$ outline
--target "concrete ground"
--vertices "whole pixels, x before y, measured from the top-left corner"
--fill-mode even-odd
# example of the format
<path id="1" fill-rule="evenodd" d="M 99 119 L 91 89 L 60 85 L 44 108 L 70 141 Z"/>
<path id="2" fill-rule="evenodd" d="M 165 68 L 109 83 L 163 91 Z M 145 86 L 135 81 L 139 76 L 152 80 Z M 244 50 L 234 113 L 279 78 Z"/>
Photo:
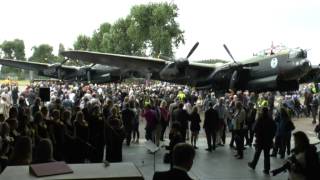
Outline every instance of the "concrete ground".
<path id="1" fill-rule="evenodd" d="M 263 173 L 263 153 L 261 156 L 255 170 L 248 168 L 247 163 L 252 160 L 254 152 L 254 148 L 247 147 L 244 153 L 244 159 L 238 160 L 233 156 L 235 151 L 229 147 L 230 137 L 227 138 L 227 145 L 218 148 L 212 152 L 206 152 L 207 145 L 203 130 L 202 129 L 198 143 L 199 149 L 196 150 L 196 155 L 193 166 L 189 173 L 189 175 L 195 179 L 208 180 L 230 180 L 237 179 L 244 180 L 259 179 L 264 180 L 271 179 L 280 180 L 287 179 L 287 173 L 280 174 L 274 177 L 265 175 Z M 133 144 L 128 147 L 123 144 L 123 160 L 133 162 L 140 169 L 146 180 L 152 179 L 154 171 L 154 158 L 153 154 L 150 154 L 145 147 L 144 132 L 144 124 L 141 124 L 140 129 L 141 134 L 143 134 L 140 138 L 140 144 Z M 315 126 L 311 122 L 311 118 L 301 118 L 299 119 L 294 119 L 296 129 L 295 131 L 301 130 L 307 133 L 310 138 L 312 144 L 318 141 L 313 130 Z M 164 171 L 169 169 L 169 164 L 163 164 L 163 155 L 167 152 L 163 146 L 156 154 L 155 159 L 155 171 Z M 271 170 L 279 167 L 283 164 L 284 160 L 279 158 L 271 158 Z M 164 144 L 168 144 L 168 140 L 162 143 Z"/>

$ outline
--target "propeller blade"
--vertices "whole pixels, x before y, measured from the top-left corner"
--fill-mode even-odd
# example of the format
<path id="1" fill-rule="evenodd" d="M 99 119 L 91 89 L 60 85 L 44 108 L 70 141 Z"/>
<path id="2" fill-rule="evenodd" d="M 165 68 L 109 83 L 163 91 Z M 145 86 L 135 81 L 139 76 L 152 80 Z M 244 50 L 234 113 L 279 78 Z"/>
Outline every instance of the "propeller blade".
<path id="1" fill-rule="evenodd" d="M 196 42 L 195 44 L 188 54 L 186 58 L 187 59 L 190 57 L 198 46 L 199 44 L 199 42 Z"/>
<path id="2" fill-rule="evenodd" d="M 61 79 L 61 69 L 59 67 L 57 70 L 58 79 L 62 80 Z"/>
<path id="3" fill-rule="evenodd" d="M 228 48 L 225 44 L 223 45 L 225 49 L 234 62 L 236 63 L 236 62 Z"/>
<path id="4" fill-rule="evenodd" d="M 89 71 L 87 71 L 87 80 L 90 84 L 91 80 L 91 72 Z"/>

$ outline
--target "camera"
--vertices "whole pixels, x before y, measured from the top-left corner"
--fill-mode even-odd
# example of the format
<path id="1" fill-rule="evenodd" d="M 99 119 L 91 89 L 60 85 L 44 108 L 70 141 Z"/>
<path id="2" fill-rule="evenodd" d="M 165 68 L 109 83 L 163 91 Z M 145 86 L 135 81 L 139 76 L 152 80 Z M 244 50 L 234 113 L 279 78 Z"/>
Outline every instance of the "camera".
<path id="1" fill-rule="evenodd" d="M 277 169 L 271 171 L 272 175 L 275 176 L 280 173 L 282 172 L 286 172 L 287 170 L 290 171 L 292 170 L 291 167 L 295 167 L 295 171 L 300 171 L 298 170 L 303 168 L 299 166 L 301 166 L 297 160 L 295 156 L 296 155 L 293 155 L 289 157 L 288 158 L 285 163 L 284 165 Z"/>

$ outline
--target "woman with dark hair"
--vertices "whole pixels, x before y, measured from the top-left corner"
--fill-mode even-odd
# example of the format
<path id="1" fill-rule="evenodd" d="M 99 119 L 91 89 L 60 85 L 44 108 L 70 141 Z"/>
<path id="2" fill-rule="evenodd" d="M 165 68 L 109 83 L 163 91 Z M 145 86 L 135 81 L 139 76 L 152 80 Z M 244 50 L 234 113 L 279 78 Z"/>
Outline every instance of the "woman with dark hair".
<path id="1" fill-rule="evenodd" d="M 179 143 L 184 142 L 183 139 L 182 135 L 180 131 L 181 126 L 179 122 L 173 122 L 169 135 L 169 141 L 170 139 L 169 146 L 166 147 L 167 150 L 169 150 L 169 154 L 167 160 L 168 158 L 167 162 L 169 161 L 171 165 L 171 169 L 173 167 L 172 160 L 172 153 L 175 145 Z"/>
<path id="2" fill-rule="evenodd" d="M 54 158 L 59 161 L 64 160 L 64 148 L 65 142 L 66 128 L 64 122 L 63 123 L 60 119 L 60 111 L 55 109 L 52 113 L 52 118 L 53 123 L 52 128 L 53 134 L 53 138 L 52 140 L 54 148 Z"/>
<path id="3" fill-rule="evenodd" d="M 169 113 L 167 103 L 165 100 L 162 100 L 160 106 L 160 110 L 161 116 L 160 114 L 161 119 L 160 117 L 160 122 L 162 127 L 161 129 L 161 133 L 160 140 L 163 141 L 164 141 L 164 135 L 167 127 L 169 123 Z"/>
<path id="4" fill-rule="evenodd" d="M 49 134 L 48 131 L 47 126 L 43 119 L 42 115 L 43 114 L 39 111 L 35 113 L 34 117 L 33 128 L 35 132 L 35 144 L 38 144 L 42 138 L 49 138 Z"/>
<path id="5" fill-rule="evenodd" d="M 125 136 L 125 132 L 123 126 L 121 126 L 121 123 L 119 119 L 111 119 L 107 125 L 106 134 L 106 139 L 108 146 L 107 152 L 106 155 L 106 160 L 108 160 L 110 162 L 121 162 L 122 160 L 122 146 Z"/>
<path id="6" fill-rule="evenodd" d="M 31 163 L 32 159 L 32 143 L 30 138 L 26 136 L 19 136 L 21 137 L 17 138 L 13 151 L 12 156 L 11 156 L 9 161 L 9 165 L 27 165 Z"/>
<path id="7" fill-rule="evenodd" d="M 281 109 L 280 107 L 280 111 L 276 116 L 275 121 L 277 126 L 276 135 L 275 145 L 272 152 L 271 156 L 276 157 L 276 156 L 278 152 L 280 153 L 280 157 L 283 158 L 285 157 L 285 153 L 287 150 L 287 155 L 291 154 L 290 153 L 291 132 L 295 129 L 295 127 L 287 111 L 283 106 Z"/>
<path id="8" fill-rule="evenodd" d="M 95 152 L 92 153 L 90 159 L 91 162 L 97 162 L 95 163 L 102 162 L 105 143 L 105 137 L 104 120 L 100 111 L 100 107 L 97 105 L 93 107 L 91 112 L 90 115 L 90 119 L 88 120 L 89 126 L 89 134 L 90 132 L 89 140 L 90 144 L 95 147 Z"/>
<path id="9" fill-rule="evenodd" d="M 196 145 L 197 140 L 200 129 L 200 124 L 201 120 L 199 115 L 197 106 L 194 106 L 192 110 L 192 112 L 190 116 L 191 123 L 190 127 L 191 133 L 191 146 L 192 144 L 195 149 L 198 149 Z"/>
<path id="10" fill-rule="evenodd" d="M 289 171 L 289 179 L 292 180 L 310 180 L 319 179 L 320 175 L 320 162 L 319 157 L 316 151 L 318 149 L 313 145 L 311 145 L 307 136 L 304 132 L 300 131 L 297 132 L 293 134 L 294 136 L 295 148 L 292 150 L 293 154 L 290 158 L 288 158 L 285 164 L 281 167 L 277 169 L 272 171 L 273 175 L 276 175 L 288 169 Z"/>
<path id="11" fill-rule="evenodd" d="M 61 115 L 61 120 L 65 125 L 68 135 L 74 134 L 73 133 L 73 125 L 71 121 L 72 115 L 71 111 L 67 109 L 68 110 L 63 111 Z"/>
<path id="12" fill-rule="evenodd" d="M 78 111 L 76 114 L 75 120 L 74 123 L 74 133 L 75 137 L 77 137 L 86 142 L 90 141 L 89 140 L 89 133 L 88 122 L 84 119 L 84 115 L 82 111 Z"/>
<path id="13" fill-rule="evenodd" d="M 16 108 L 15 107 L 11 107 L 9 111 L 9 117 L 6 121 L 8 124 L 10 128 L 10 136 L 15 140 L 19 135 L 20 137 L 20 133 L 17 131 L 18 127 L 18 122 L 17 118 L 18 112 Z"/>
<path id="14" fill-rule="evenodd" d="M 32 163 L 44 163 L 51 162 L 55 161 L 53 157 L 53 147 L 50 139 L 46 138 L 42 139 L 41 139 L 37 146 L 36 146 L 34 162 Z"/>
<path id="15" fill-rule="evenodd" d="M 130 101 L 129 105 L 130 107 L 133 111 L 135 115 L 133 122 L 133 133 L 132 131 L 133 137 L 133 141 L 131 142 L 135 143 L 139 143 L 140 134 L 139 131 L 139 126 L 140 112 L 139 105 L 138 103 L 134 101 Z"/>
<path id="16" fill-rule="evenodd" d="M 270 156 L 269 154 L 273 144 L 273 139 L 275 135 L 276 128 L 276 124 L 275 123 L 270 116 L 268 108 L 264 107 L 260 116 L 258 119 L 254 129 L 254 131 L 256 135 L 256 151 L 254 155 L 254 159 L 250 163 L 249 161 L 248 165 L 250 168 L 255 169 L 256 165 L 258 162 L 262 149 L 264 152 L 264 171 L 262 171 L 266 174 L 269 174 L 270 166 Z"/>

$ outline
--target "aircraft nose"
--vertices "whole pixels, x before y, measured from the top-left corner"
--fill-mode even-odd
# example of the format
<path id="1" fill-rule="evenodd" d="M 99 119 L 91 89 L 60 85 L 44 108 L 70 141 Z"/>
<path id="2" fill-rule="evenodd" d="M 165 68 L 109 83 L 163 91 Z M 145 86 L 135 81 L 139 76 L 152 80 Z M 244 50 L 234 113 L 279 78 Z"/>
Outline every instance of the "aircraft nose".
<path id="1" fill-rule="evenodd" d="M 311 62 L 309 60 L 305 59 L 301 61 L 301 69 L 305 72 L 307 72 L 311 70 L 312 69 Z"/>

